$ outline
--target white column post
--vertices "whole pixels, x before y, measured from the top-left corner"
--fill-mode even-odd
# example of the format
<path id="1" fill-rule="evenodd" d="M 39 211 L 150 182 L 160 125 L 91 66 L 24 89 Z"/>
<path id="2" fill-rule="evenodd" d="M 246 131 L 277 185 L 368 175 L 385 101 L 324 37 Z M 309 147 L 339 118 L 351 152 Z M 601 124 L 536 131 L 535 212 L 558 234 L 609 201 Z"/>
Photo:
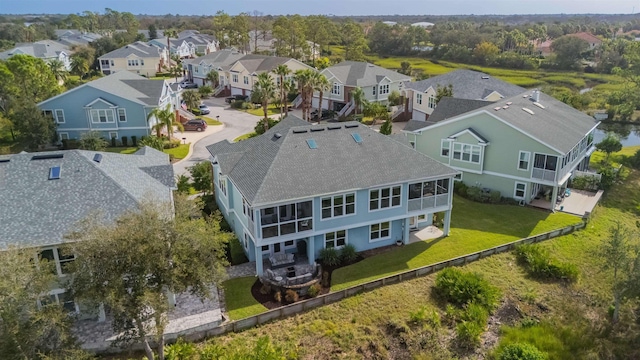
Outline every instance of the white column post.
<path id="1" fill-rule="evenodd" d="M 555 207 L 558 194 L 558 186 L 554 186 L 553 189 L 551 200 L 551 204 L 550 209 L 552 212 L 555 212 Z"/>
<path id="2" fill-rule="evenodd" d="M 443 234 L 446 236 L 450 235 L 449 234 L 450 229 L 451 213 L 452 210 L 447 210 L 446 212 L 445 210 L 444 225 Z"/>
<path id="3" fill-rule="evenodd" d="M 260 277 L 263 273 L 263 262 L 261 246 L 255 245 L 255 251 L 256 257 L 255 255 L 256 261 L 256 274 Z"/>
<path id="4" fill-rule="evenodd" d="M 406 218 L 404 219 L 403 230 L 403 242 L 406 246 L 407 245 L 409 244 L 410 236 L 410 218 Z"/>
<path id="5" fill-rule="evenodd" d="M 315 261 L 315 236 L 311 236 L 306 239 L 307 241 L 307 255 L 309 264 L 313 264 Z"/>

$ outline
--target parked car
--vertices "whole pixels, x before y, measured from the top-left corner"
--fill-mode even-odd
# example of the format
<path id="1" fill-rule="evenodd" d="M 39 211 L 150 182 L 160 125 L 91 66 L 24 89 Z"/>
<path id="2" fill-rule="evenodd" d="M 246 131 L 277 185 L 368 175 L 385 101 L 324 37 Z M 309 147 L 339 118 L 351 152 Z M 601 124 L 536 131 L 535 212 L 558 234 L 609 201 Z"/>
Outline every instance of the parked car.
<path id="1" fill-rule="evenodd" d="M 318 110 L 316 109 L 317 110 L 313 110 L 310 114 L 312 120 L 323 120 L 333 118 L 334 114 L 334 112 L 330 110 L 326 109 L 322 109 L 321 117 L 322 118 L 318 119 Z"/>
<path id="2" fill-rule="evenodd" d="M 237 94 L 226 98 L 225 101 L 226 103 L 230 104 L 235 101 L 246 101 L 250 98 L 249 97 L 245 95 L 241 95 Z"/>
<path id="3" fill-rule="evenodd" d="M 200 132 L 205 130 L 207 128 L 207 124 L 203 119 L 197 118 L 196 119 L 190 120 L 183 124 L 184 130 L 187 131 L 196 131 Z"/>
<path id="4" fill-rule="evenodd" d="M 210 110 L 207 105 L 203 104 L 200 104 L 198 109 L 199 109 L 201 115 L 203 115 L 210 114 Z"/>
<path id="5" fill-rule="evenodd" d="M 194 89 L 198 87 L 197 84 L 194 83 L 188 80 L 184 80 L 178 84 L 184 89 Z"/>

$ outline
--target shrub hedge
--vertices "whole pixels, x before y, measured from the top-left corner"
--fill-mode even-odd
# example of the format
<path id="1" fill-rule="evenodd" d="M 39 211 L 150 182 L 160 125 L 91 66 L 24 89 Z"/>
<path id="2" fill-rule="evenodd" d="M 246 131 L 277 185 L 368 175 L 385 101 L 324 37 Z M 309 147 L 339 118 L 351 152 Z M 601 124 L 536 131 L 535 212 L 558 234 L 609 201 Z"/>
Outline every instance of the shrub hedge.
<path id="1" fill-rule="evenodd" d="M 574 282 L 578 279 L 579 273 L 577 266 L 570 263 L 559 263 L 552 260 L 547 250 L 537 245 L 521 245 L 516 247 L 516 255 L 519 261 L 524 264 L 528 272 L 534 276 L 545 279 L 551 279 L 566 280 L 570 282 Z"/>

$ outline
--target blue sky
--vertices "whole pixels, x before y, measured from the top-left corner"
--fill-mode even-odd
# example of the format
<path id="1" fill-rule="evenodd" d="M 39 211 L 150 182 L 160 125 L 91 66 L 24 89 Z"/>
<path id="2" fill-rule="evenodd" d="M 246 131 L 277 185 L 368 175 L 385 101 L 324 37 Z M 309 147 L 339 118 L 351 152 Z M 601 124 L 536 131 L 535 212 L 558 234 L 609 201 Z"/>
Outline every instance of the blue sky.
<path id="1" fill-rule="evenodd" d="M 640 12 L 640 0 L 448 0 L 442 1 L 424 0 L 225 0 L 112 0 L 105 2 L 93 0 L 1 0 L 0 5 L 0 13 L 7 14 L 48 13 L 77 13 L 87 10 L 101 12 L 107 7 L 122 12 L 126 11 L 136 14 L 151 14 L 156 15 L 173 14 L 196 15 L 213 15 L 219 10 L 232 14 L 257 10 L 267 14 L 296 14 L 307 15 L 311 14 L 356 15 L 382 15 L 393 14 L 406 15 L 505 14 L 546 14 L 625 13 Z"/>

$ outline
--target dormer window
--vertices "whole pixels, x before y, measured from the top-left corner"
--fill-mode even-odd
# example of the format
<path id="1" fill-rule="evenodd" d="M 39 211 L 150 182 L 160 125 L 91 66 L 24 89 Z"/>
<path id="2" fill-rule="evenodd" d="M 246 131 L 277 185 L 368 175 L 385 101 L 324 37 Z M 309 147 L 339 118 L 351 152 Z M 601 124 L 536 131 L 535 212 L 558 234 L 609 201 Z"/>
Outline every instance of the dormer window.
<path id="1" fill-rule="evenodd" d="M 340 95 L 341 93 L 341 87 L 339 83 L 333 83 L 332 89 L 331 90 L 331 94 L 334 95 Z"/>

